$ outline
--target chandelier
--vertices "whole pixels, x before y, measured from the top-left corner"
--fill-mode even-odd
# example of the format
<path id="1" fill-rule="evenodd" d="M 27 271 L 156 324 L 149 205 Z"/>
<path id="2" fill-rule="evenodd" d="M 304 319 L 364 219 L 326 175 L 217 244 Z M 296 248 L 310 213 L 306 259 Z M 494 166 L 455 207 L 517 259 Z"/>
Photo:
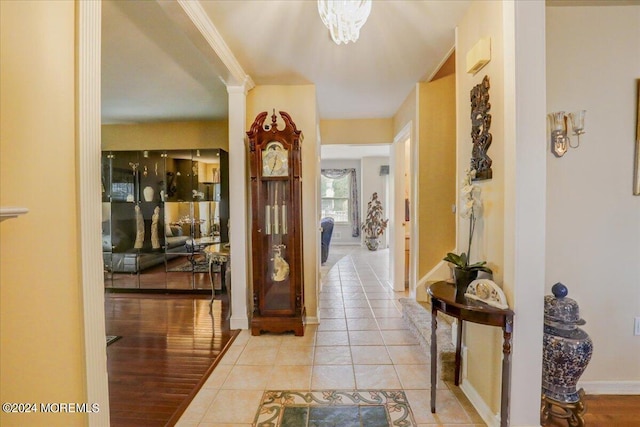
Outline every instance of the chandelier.
<path id="1" fill-rule="evenodd" d="M 318 10 L 323 23 L 329 30 L 333 41 L 337 44 L 353 42 L 358 40 L 360 30 L 366 21 L 371 11 L 371 0 L 318 0 Z"/>

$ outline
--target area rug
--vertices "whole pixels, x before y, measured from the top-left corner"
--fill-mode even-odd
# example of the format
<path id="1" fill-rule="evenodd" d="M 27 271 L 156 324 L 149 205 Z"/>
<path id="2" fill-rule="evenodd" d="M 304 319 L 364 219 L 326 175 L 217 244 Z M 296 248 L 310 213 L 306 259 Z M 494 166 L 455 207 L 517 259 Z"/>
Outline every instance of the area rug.
<path id="1" fill-rule="evenodd" d="M 119 336 L 111 335 L 107 335 L 106 338 L 106 345 L 108 346 L 112 344 L 123 337 Z"/>
<path id="2" fill-rule="evenodd" d="M 400 390 L 362 390 L 354 391 L 323 390 L 319 391 L 266 391 L 256 415 L 254 425 L 258 427 L 327 427 L 331 426 L 350 427 L 413 427 L 417 426 L 405 394 Z"/>

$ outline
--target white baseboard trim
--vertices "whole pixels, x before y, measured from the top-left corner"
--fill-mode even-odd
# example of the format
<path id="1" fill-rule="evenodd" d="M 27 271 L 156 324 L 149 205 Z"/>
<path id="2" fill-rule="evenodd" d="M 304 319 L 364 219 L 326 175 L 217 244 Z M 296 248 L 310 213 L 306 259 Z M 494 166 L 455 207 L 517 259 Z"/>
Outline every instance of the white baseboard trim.
<path id="1" fill-rule="evenodd" d="M 500 427 L 500 416 L 497 414 L 493 414 L 491 410 L 468 380 L 463 380 L 460 385 L 460 388 L 464 393 L 488 427 Z"/>
<path id="2" fill-rule="evenodd" d="M 305 320 L 306 324 L 312 325 L 316 325 L 320 323 L 318 317 L 306 316 Z"/>
<path id="3" fill-rule="evenodd" d="M 249 321 L 247 317 L 235 317 L 231 316 L 230 323 L 230 329 L 234 330 L 235 329 L 242 329 L 244 330 L 249 329 Z"/>
<path id="4" fill-rule="evenodd" d="M 582 387 L 586 394 L 591 394 L 595 395 L 599 394 L 624 395 L 640 395 L 640 381 L 580 381 L 578 384 L 578 388 Z"/>
<path id="5" fill-rule="evenodd" d="M 447 263 L 441 260 L 437 265 L 421 278 L 418 281 L 416 287 L 416 300 L 425 302 L 428 301 L 426 290 L 424 285 L 429 282 L 435 281 L 446 280 L 450 277 L 450 271 Z"/>

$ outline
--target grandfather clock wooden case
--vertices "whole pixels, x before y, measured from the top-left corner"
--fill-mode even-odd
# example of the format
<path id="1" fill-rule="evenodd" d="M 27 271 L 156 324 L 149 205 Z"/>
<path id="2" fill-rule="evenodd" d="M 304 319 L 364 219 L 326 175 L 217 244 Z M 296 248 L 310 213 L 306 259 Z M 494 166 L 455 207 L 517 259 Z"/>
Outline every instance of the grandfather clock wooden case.
<path id="1" fill-rule="evenodd" d="M 298 337 L 304 334 L 305 309 L 304 304 L 302 234 L 301 149 L 302 135 L 289 115 L 284 111 L 279 112 L 285 127 L 279 130 L 278 118 L 274 110 L 270 124 L 265 124 L 268 112 L 258 114 L 248 133 L 252 210 L 252 220 L 253 314 L 251 324 L 252 335 L 258 335 L 262 332 L 272 332 L 276 333 L 293 331 Z"/>

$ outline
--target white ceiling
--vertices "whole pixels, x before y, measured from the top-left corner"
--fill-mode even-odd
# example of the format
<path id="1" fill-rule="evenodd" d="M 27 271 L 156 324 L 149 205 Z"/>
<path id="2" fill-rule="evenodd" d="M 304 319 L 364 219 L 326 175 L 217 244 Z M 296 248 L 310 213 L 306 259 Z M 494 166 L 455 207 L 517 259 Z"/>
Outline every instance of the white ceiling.
<path id="1" fill-rule="evenodd" d="M 415 84 L 431 75 L 454 46 L 454 29 L 471 1 L 374 0 L 371 14 L 356 43 L 338 46 L 333 42 L 318 15 L 316 2 L 312 0 L 230 1 L 200 0 L 200 4 L 245 72 L 258 84 L 316 84 L 320 119 L 383 118 L 392 117 Z M 102 111 L 103 123 L 227 118 L 226 88 L 203 53 L 166 13 L 166 1 L 131 1 L 103 0 Z"/>
<path id="2" fill-rule="evenodd" d="M 189 39 L 172 21 L 156 1 L 138 1 L 106 0 L 102 3 L 102 123 L 119 123 L 161 121 L 171 121 L 226 118 L 228 113 L 226 87 L 209 65 L 208 61 Z"/>

